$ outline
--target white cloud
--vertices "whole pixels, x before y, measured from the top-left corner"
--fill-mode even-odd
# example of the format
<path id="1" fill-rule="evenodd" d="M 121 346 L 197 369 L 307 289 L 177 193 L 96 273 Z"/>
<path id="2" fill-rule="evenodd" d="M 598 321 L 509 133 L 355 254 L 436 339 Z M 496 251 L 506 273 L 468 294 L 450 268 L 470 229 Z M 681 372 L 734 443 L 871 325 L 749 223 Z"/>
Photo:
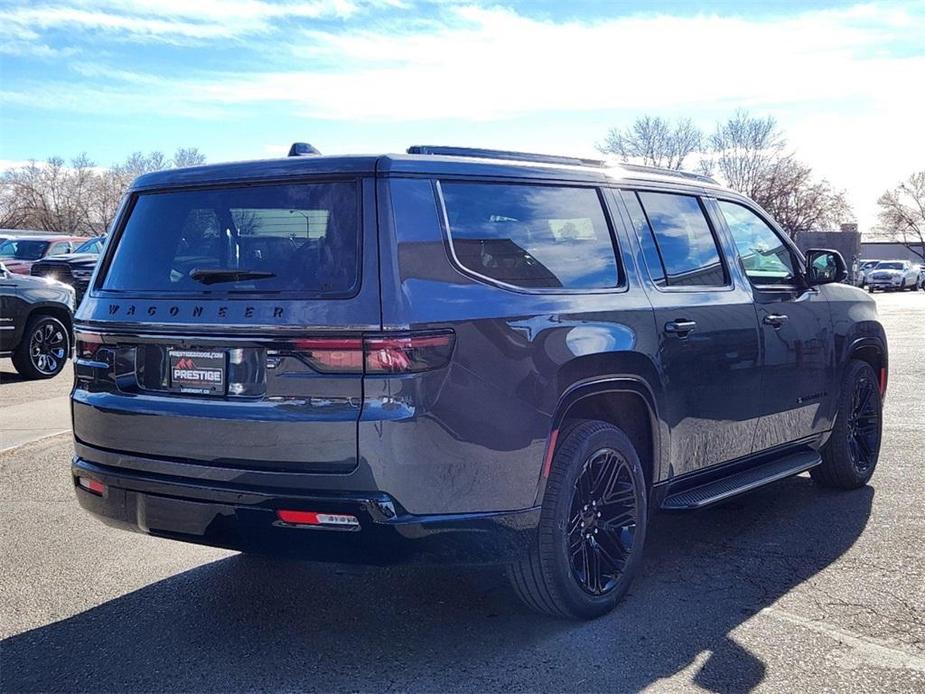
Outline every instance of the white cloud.
<path id="1" fill-rule="evenodd" d="M 925 91 L 919 88 L 925 69 L 925 13 L 899 5 L 868 5 L 752 18 L 711 14 L 684 16 L 650 14 L 558 23 L 528 17 L 509 8 L 448 5 L 413 17 L 401 12 L 363 29 L 357 22 L 340 31 L 299 23 L 261 43 L 252 57 L 253 70 L 233 73 L 197 72 L 195 65 L 174 76 L 82 64 L 75 67 L 86 80 L 59 89 L 48 81 L 33 88 L 7 84 L 1 97 L 9 102 L 65 110 L 128 115 L 141 112 L 213 118 L 246 107 L 282 109 L 310 118 L 355 122 L 470 121 L 515 123 L 519 117 L 546 114 L 552 131 L 575 112 L 687 114 L 709 127 L 698 114 L 747 109 L 776 115 L 798 153 L 837 186 L 847 186 L 854 200 L 875 200 L 879 191 L 924 163 L 925 131 L 917 122 L 925 111 Z M 284 20 L 351 17 L 373 5 L 401 5 L 401 1 L 313 0 L 276 4 L 260 0 L 140 0 L 127 6 L 112 0 L 83 0 L 74 6 L 42 5 L 0 13 L 0 19 L 31 33 L 65 25 L 143 40 L 207 42 L 262 33 Z M 280 52 L 292 56 L 292 69 L 260 69 L 259 65 L 279 65 Z M 575 133 L 570 142 L 594 143 L 604 132 Z M 856 202 L 862 225 L 871 222 L 873 211 Z"/>
<path id="2" fill-rule="evenodd" d="M 230 39 L 269 32 L 278 21 L 296 19 L 313 19 L 348 18 L 357 13 L 361 6 L 388 4 L 393 0 L 306 0 L 287 2 L 271 2 L 267 0 L 133 0 L 127 3 L 119 0 L 77 0 L 68 4 L 41 2 L 0 11 L 0 31 L 7 36 L 61 28 L 74 29 L 136 40 L 175 43 L 225 38 Z"/>

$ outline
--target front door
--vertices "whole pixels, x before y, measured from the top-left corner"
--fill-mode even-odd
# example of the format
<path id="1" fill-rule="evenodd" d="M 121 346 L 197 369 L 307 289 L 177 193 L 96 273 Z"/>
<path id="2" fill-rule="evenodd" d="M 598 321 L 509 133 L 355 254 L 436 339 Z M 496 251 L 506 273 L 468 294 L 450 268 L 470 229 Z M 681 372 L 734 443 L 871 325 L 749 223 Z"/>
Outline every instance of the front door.
<path id="1" fill-rule="evenodd" d="M 664 417 L 670 429 L 670 462 L 674 476 L 748 455 L 752 449 L 753 438 L 760 412 L 759 332 L 751 290 L 740 273 L 731 273 L 721 258 L 733 256 L 731 248 L 724 254 L 697 195 L 638 190 L 622 192 L 621 196 L 640 243 L 641 259 L 648 270 L 649 294 L 654 309 L 659 337 L 658 361 L 662 370 L 665 392 Z"/>
<path id="2" fill-rule="evenodd" d="M 763 412 L 756 431 L 755 450 L 759 451 L 796 441 L 823 432 L 831 426 L 824 404 L 837 394 L 827 392 L 834 368 L 834 357 L 831 320 L 828 304 L 816 289 L 806 287 L 799 276 L 799 263 L 794 252 L 775 228 L 756 211 L 742 201 L 717 200 L 717 207 L 735 242 L 747 276 L 752 284 L 761 334 L 762 356 L 762 396 Z"/>

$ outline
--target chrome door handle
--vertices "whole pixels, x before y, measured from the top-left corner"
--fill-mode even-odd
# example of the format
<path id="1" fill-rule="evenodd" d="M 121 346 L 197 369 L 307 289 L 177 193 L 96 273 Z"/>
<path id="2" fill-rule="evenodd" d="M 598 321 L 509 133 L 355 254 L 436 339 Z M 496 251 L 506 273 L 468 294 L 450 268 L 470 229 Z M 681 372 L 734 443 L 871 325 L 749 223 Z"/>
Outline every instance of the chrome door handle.
<path id="1" fill-rule="evenodd" d="M 764 324 L 772 326 L 776 329 L 782 327 L 789 319 L 787 315 L 783 314 L 768 314 L 761 320 Z"/>
<path id="2" fill-rule="evenodd" d="M 678 335 L 683 337 L 696 329 L 696 322 L 692 320 L 681 320 L 674 320 L 667 323 L 664 328 L 665 332 Z"/>

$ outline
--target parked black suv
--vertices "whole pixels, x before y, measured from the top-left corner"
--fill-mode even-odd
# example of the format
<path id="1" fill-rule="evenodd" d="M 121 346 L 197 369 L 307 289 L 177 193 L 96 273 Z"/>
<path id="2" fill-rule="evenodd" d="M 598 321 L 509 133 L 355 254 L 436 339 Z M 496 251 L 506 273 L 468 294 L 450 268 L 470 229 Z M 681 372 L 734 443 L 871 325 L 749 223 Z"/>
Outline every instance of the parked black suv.
<path id="1" fill-rule="evenodd" d="M 540 612 L 583 618 L 601 615 L 617 604 L 639 562 L 652 511 L 695 509 L 806 470 L 822 485 L 851 489 L 866 484 L 878 460 L 888 347 L 871 298 L 844 283 L 845 264 L 835 251 L 800 253 L 760 207 L 703 176 L 559 157 L 417 146 L 404 156 L 304 156 L 149 173 L 136 180 L 78 316 L 73 418 L 76 447 L 72 470 L 79 502 L 108 523 L 167 538 L 256 552 L 360 563 L 430 561 L 505 562 L 517 592 Z"/>
<path id="2" fill-rule="evenodd" d="M 59 282 L 12 273 L 0 262 L 0 357 L 11 357 L 14 367 L 21 376 L 28 379 L 41 379 L 50 378 L 60 373 L 70 355 L 72 340 L 72 317 L 75 304 L 75 294 L 73 288 Z"/>
<path id="3" fill-rule="evenodd" d="M 31 267 L 30 272 L 33 276 L 49 277 L 73 286 L 76 293 L 76 300 L 79 304 L 88 286 L 105 241 L 105 237 L 99 236 L 88 240 L 69 253 L 47 257 L 34 263 Z"/>

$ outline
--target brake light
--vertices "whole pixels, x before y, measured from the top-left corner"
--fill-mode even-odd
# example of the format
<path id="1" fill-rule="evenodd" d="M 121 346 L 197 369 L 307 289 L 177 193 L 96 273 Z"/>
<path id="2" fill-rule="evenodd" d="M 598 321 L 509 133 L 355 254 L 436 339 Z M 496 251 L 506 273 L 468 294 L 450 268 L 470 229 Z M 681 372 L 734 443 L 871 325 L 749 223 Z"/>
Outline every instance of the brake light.
<path id="1" fill-rule="evenodd" d="M 881 397 L 885 396 L 887 388 L 888 382 L 888 371 L 886 367 L 881 367 L 879 377 L 879 384 Z"/>
<path id="2" fill-rule="evenodd" d="M 388 374 L 415 373 L 439 368 L 447 364 L 451 355 L 454 342 L 453 332 L 441 332 L 358 338 L 310 338 L 294 340 L 291 344 L 294 351 L 314 369 L 323 373 L 347 373 Z"/>
<path id="3" fill-rule="evenodd" d="M 299 339 L 294 341 L 293 346 L 306 361 L 316 370 L 326 373 L 363 373 L 363 341 L 359 338 L 315 338 L 313 339 Z"/>
<path id="4" fill-rule="evenodd" d="M 420 372 L 442 367 L 449 361 L 453 345 L 453 333 L 395 337 L 366 338 L 365 343 L 365 372 L 371 374 Z"/>
<path id="5" fill-rule="evenodd" d="M 90 333 L 78 333 L 76 340 L 75 350 L 78 358 L 89 359 L 93 359 L 101 346 L 102 340 L 100 336 Z"/>

